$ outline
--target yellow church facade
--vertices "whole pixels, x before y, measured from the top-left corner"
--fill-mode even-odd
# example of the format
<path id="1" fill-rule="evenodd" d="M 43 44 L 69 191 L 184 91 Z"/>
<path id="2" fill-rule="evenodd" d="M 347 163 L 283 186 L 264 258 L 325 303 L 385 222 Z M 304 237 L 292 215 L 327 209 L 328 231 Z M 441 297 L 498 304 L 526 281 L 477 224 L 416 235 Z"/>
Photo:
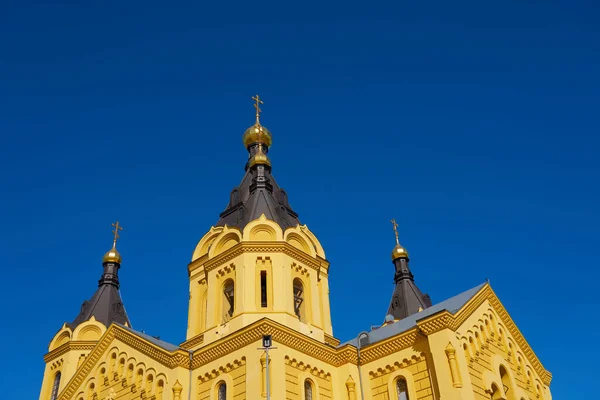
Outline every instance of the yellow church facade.
<path id="1" fill-rule="evenodd" d="M 188 323 L 186 341 L 176 346 L 133 329 L 121 300 L 118 273 L 123 259 L 116 248 L 120 226 L 115 223 L 113 248 L 103 258 L 103 273 L 94 296 L 84 303 L 76 320 L 63 325 L 50 342 L 39 400 L 186 400 L 258 400 L 268 398 L 284 400 L 550 400 L 551 375 L 542 365 L 487 282 L 434 305 L 417 287 L 410 267 L 408 253 L 397 240 L 392 253 L 396 286 L 384 324 L 380 327 L 363 332 L 347 343 L 341 343 L 333 334 L 329 298 L 329 266 L 323 246 L 306 225 L 302 225 L 273 176 L 268 153 L 272 140 L 271 132 L 259 122 L 260 100 L 256 96 L 256 123 L 246 130 L 243 139 L 249 155 L 243 180 L 230 194 L 230 201 L 219 220 L 200 240 L 188 265 L 189 287 Z M 264 335 L 271 335 L 274 347 L 267 356 L 261 348 Z"/>

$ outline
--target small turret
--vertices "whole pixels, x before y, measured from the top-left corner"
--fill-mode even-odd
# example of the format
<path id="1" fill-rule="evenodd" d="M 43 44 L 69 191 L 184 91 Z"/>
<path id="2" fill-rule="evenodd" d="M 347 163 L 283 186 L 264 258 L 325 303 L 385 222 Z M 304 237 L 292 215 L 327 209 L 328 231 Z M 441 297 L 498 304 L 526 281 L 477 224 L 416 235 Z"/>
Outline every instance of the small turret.
<path id="1" fill-rule="evenodd" d="M 391 220 L 394 229 L 396 240 L 396 244 L 392 252 L 392 260 L 395 268 L 394 281 L 396 285 L 394 291 L 387 314 L 392 316 L 397 320 L 405 318 L 422 310 L 432 305 L 429 295 L 422 293 L 414 282 L 414 277 L 409 267 L 409 259 L 408 252 L 399 242 L 396 219 Z"/>

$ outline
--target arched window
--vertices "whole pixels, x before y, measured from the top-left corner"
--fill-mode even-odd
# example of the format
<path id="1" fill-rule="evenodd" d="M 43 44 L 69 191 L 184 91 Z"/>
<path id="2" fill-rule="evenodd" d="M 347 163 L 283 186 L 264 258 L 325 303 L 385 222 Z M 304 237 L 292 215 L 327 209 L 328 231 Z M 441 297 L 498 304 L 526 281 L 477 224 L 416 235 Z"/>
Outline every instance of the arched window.
<path id="1" fill-rule="evenodd" d="M 304 383 L 304 388 L 305 396 L 304 400 L 312 400 L 313 398 L 313 391 L 312 384 L 310 380 L 306 379 Z"/>
<path id="2" fill-rule="evenodd" d="M 499 368 L 499 372 L 501 380 L 501 383 L 503 387 L 507 400 L 513 400 L 515 395 L 515 392 L 512 387 L 511 383 L 510 378 L 505 367 L 501 365 Z"/>
<path id="3" fill-rule="evenodd" d="M 218 400 L 226 400 L 227 398 L 227 389 L 226 384 L 227 383 L 223 382 L 218 386 Z"/>
<path id="4" fill-rule="evenodd" d="M 493 400 L 502 400 L 502 395 L 498 387 L 494 384 L 492 384 L 491 389 L 490 399 Z"/>
<path id="5" fill-rule="evenodd" d="M 164 389 L 164 382 L 163 380 L 159 380 L 157 384 L 156 395 L 156 400 L 162 400 Z"/>
<path id="6" fill-rule="evenodd" d="M 409 400 L 407 384 L 405 379 L 401 377 L 397 379 L 396 384 L 397 396 L 397 400 Z"/>
<path id="7" fill-rule="evenodd" d="M 50 400 L 56 400 L 58 396 L 59 386 L 60 386 L 61 372 L 58 372 L 55 376 L 52 387 Z"/>
<path id="8" fill-rule="evenodd" d="M 306 322 L 305 306 L 304 301 L 304 287 L 302 282 L 299 278 L 295 278 L 293 282 L 294 311 L 296 315 L 302 322 Z"/>
<path id="9" fill-rule="evenodd" d="M 229 279 L 225 283 L 223 287 L 223 299 L 222 303 L 223 315 L 223 322 L 229 321 L 233 315 L 235 309 L 234 284 L 233 280 Z"/>

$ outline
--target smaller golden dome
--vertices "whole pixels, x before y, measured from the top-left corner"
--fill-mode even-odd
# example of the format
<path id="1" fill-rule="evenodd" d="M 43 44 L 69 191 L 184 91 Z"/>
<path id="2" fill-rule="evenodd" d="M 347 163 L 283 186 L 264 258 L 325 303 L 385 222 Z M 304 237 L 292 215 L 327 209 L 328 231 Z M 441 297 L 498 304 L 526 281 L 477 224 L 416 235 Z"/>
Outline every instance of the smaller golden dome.
<path id="1" fill-rule="evenodd" d="M 121 264 L 122 258 L 120 254 L 117 250 L 115 246 L 113 246 L 113 248 L 106 253 L 103 258 L 103 263 L 110 262 L 117 263 Z"/>
<path id="2" fill-rule="evenodd" d="M 404 248 L 398 243 L 394 248 L 391 255 L 392 260 L 394 260 L 398 258 L 403 258 L 401 257 L 408 258 L 409 256 L 407 250 Z"/>
<path id="3" fill-rule="evenodd" d="M 249 168 L 257 164 L 261 164 L 271 166 L 271 163 L 268 157 L 262 150 L 262 146 L 259 146 L 258 150 L 255 155 L 251 158 L 248 164 Z"/>
<path id="4" fill-rule="evenodd" d="M 272 142 L 272 137 L 271 133 L 267 128 L 263 126 L 257 121 L 255 124 L 248 128 L 245 132 L 243 136 L 243 142 L 245 147 L 247 148 L 253 143 L 262 143 L 269 147 L 271 146 Z"/>

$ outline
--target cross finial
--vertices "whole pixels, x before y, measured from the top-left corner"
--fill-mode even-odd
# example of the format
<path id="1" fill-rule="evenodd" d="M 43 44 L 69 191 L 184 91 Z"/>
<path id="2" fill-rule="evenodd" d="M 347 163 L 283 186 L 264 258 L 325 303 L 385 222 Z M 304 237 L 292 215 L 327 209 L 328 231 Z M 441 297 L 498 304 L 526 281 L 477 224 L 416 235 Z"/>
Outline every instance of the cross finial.
<path id="1" fill-rule="evenodd" d="M 391 222 L 393 226 L 394 231 L 396 240 L 396 243 L 399 244 L 399 238 L 397 228 L 398 224 L 397 224 L 395 219 L 392 219 Z"/>
<path id="2" fill-rule="evenodd" d="M 251 98 L 255 101 L 255 102 L 254 106 L 256 110 L 256 122 L 259 123 L 259 115 L 262 111 L 260 108 L 260 104 L 264 104 L 264 103 L 261 99 L 260 101 L 259 95 L 256 95 Z"/>
<path id="3" fill-rule="evenodd" d="M 116 243 L 118 238 L 120 238 L 119 233 L 119 231 L 123 229 L 119 224 L 119 223 L 117 220 L 116 223 L 112 223 L 112 227 L 114 227 L 113 234 L 114 234 L 113 247 L 116 247 Z"/>

